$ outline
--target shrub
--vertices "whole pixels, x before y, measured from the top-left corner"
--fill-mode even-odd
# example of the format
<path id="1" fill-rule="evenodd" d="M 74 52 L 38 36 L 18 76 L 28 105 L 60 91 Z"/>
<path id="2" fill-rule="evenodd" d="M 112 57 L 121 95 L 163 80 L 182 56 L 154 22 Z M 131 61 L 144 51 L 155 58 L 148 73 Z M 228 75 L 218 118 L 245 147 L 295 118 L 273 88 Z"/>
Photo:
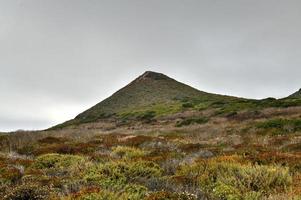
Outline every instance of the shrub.
<path id="1" fill-rule="evenodd" d="M 35 149 L 36 148 L 32 145 L 26 145 L 23 147 L 19 148 L 15 151 L 18 151 L 16 152 L 22 155 L 32 155 Z"/>
<path id="2" fill-rule="evenodd" d="M 109 162 L 107 163 L 95 165 L 88 169 L 85 173 L 84 179 L 88 182 L 99 185 L 105 187 L 115 187 L 119 188 L 125 185 L 127 180 L 125 174 L 129 169 L 129 168 L 125 163 L 121 162 Z"/>
<path id="3" fill-rule="evenodd" d="M 131 146 L 136 146 L 136 147 L 146 142 L 149 142 L 153 140 L 154 138 L 150 136 L 141 135 L 137 135 L 133 136 L 132 135 L 129 137 L 125 136 L 126 139 L 123 139 L 120 143 L 124 145 Z"/>
<path id="4" fill-rule="evenodd" d="M 139 200 L 144 199 L 146 192 L 147 191 L 145 187 L 137 185 L 128 185 L 123 189 L 117 192 L 113 192 L 108 190 L 104 190 L 91 192 L 86 192 L 83 194 L 77 195 L 77 197 L 74 197 L 70 199 L 83 200 L 118 200 L 116 199 L 123 200 Z"/>
<path id="5" fill-rule="evenodd" d="M 20 170 L 15 167 L 7 165 L 0 165 L 0 184 L 10 184 L 15 183 L 21 179 L 22 175 L 20 171 Z"/>
<path id="6" fill-rule="evenodd" d="M 273 120 L 269 120 L 262 122 L 257 123 L 256 126 L 258 128 L 266 130 L 274 130 L 273 133 L 275 134 L 290 133 L 294 132 L 299 131 L 301 130 L 301 120 L 299 119 L 271 119 Z"/>
<path id="7" fill-rule="evenodd" d="M 69 168 L 72 166 L 78 165 L 84 162 L 85 160 L 83 157 L 75 155 L 70 155 L 52 154 L 44 154 L 46 155 L 39 156 L 35 161 L 32 166 L 34 168 L 38 169 L 57 168 Z"/>
<path id="8" fill-rule="evenodd" d="M 182 106 L 184 108 L 193 108 L 194 107 L 193 103 L 189 102 L 185 102 L 187 103 L 183 103 Z"/>
<path id="9" fill-rule="evenodd" d="M 37 156 L 45 154 L 55 153 L 62 154 L 85 154 L 93 152 L 97 151 L 96 150 L 99 146 L 100 145 L 92 142 L 90 143 L 67 143 L 57 142 L 59 143 L 48 144 L 44 143 L 43 145 L 36 146 L 32 149 L 31 154 Z M 21 152 L 23 151 L 22 149 Z"/>
<path id="10" fill-rule="evenodd" d="M 183 176 L 188 178 L 188 182 L 196 182 L 201 188 L 205 192 L 211 195 L 215 198 L 228 199 L 245 199 L 247 196 L 258 197 L 257 199 L 262 199 L 262 197 L 278 192 L 286 192 L 288 188 L 290 188 L 292 184 L 292 179 L 288 168 L 276 166 L 265 166 L 246 164 L 230 161 L 223 161 L 216 159 L 212 159 L 207 161 L 201 161 L 192 165 L 181 166 L 177 173 L 178 176 Z"/>
<path id="11" fill-rule="evenodd" d="M 150 194 L 146 199 L 147 200 L 176 200 L 178 199 L 176 194 L 164 191 L 159 191 L 161 192 L 155 192 Z"/>
<path id="12" fill-rule="evenodd" d="M 130 180 L 136 180 L 140 178 L 144 178 L 149 179 L 156 177 L 161 177 L 163 172 L 159 165 L 153 162 L 147 161 L 137 161 L 139 162 L 134 162 L 128 165 L 130 166 L 127 176 Z"/>
<path id="13" fill-rule="evenodd" d="M 67 141 L 67 139 L 63 138 L 54 137 L 48 136 L 50 137 L 41 138 L 43 139 L 38 140 L 39 143 L 44 144 L 54 144 L 63 143 Z"/>
<path id="14" fill-rule="evenodd" d="M 96 192 L 88 194 L 83 195 L 75 199 L 80 200 L 114 200 L 119 199 L 120 195 L 121 194 L 111 192 L 109 191 L 103 191 L 96 193 Z"/>
<path id="15" fill-rule="evenodd" d="M 107 163 L 94 165 L 94 166 L 89 168 L 85 173 L 84 179 L 88 182 L 93 183 L 102 186 L 106 188 L 110 187 L 118 189 L 123 188 L 127 184 L 136 182 L 142 179 L 146 180 L 155 177 L 159 177 L 162 175 L 162 171 L 160 167 L 155 163 L 146 161 L 128 162 L 127 163 L 119 161 L 115 162 L 112 161 Z"/>
<path id="16" fill-rule="evenodd" d="M 201 117 L 197 118 L 188 118 L 176 123 L 176 127 L 189 126 L 187 125 L 196 124 L 204 124 L 208 122 L 209 120 L 209 119 L 204 117 Z"/>
<path id="17" fill-rule="evenodd" d="M 120 158 L 129 159 L 141 157 L 145 156 L 148 153 L 140 149 L 132 147 L 122 146 L 116 146 L 118 147 L 114 147 L 112 152 L 112 156 L 116 156 Z"/>
<path id="18" fill-rule="evenodd" d="M 36 185 L 21 185 L 14 188 L 7 194 L 2 198 L 5 200 L 45 200 L 49 199 L 50 193 L 49 194 L 49 190 L 47 187 L 43 187 Z"/>
<path id="19" fill-rule="evenodd" d="M 134 184 L 130 184 L 128 185 L 124 188 L 125 194 L 127 197 L 127 199 L 134 200 L 140 200 L 144 198 L 146 194 L 147 190 L 147 188 L 143 186 Z"/>
<path id="20" fill-rule="evenodd" d="M 283 166 L 288 166 L 290 170 L 291 173 L 301 172 L 301 156 L 299 155 L 292 154 L 288 153 L 275 152 L 271 151 L 272 152 L 266 152 L 248 155 L 245 157 L 253 163 L 263 165 L 271 164 L 275 164 Z"/>
<path id="21" fill-rule="evenodd" d="M 148 195 L 149 196 L 144 199 L 149 200 L 195 200 L 197 199 L 194 195 L 185 193 L 180 193 L 182 194 L 168 192 L 164 191 L 159 191 L 161 192 L 154 192 Z"/>
<path id="22" fill-rule="evenodd" d="M 156 112 L 154 111 L 146 111 L 144 112 L 140 114 L 139 114 L 137 118 L 140 120 L 147 121 L 145 122 L 149 122 L 156 116 Z"/>

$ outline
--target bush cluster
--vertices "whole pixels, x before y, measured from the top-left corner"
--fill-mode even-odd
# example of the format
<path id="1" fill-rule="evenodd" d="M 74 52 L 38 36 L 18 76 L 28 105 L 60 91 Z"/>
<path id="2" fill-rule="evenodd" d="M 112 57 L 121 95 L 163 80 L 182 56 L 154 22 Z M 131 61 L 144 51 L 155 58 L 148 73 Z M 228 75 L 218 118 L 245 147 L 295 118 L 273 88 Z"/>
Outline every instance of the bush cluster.
<path id="1" fill-rule="evenodd" d="M 301 119 L 284 119 L 280 118 L 278 119 L 273 119 L 257 123 L 256 126 L 258 128 L 266 130 L 271 130 L 273 134 L 283 134 L 296 132 L 301 130 Z"/>
<path id="2" fill-rule="evenodd" d="M 209 120 L 208 118 L 204 117 L 193 117 L 195 118 L 191 118 L 183 119 L 183 120 L 176 123 L 176 127 L 189 126 L 187 125 L 196 124 L 204 124 L 208 122 Z"/>
<path id="3" fill-rule="evenodd" d="M 185 177 L 188 182 L 196 184 L 213 198 L 226 199 L 261 199 L 277 192 L 287 192 L 292 185 L 292 177 L 289 172 L 289 169 L 284 167 L 273 165 L 253 165 L 248 163 L 244 164 L 231 160 L 224 160 L 224 161 L 213 159 L 206 161 L 202 160 L 192 165 L 185 165 L 179 168 L 176 174 L 181 177 Z"/>
<path id="4" fill-rule="evenodd" d="M 142 150 L 138 148 L 125 146 L 116 146 L 118 147 L 113 147 L 111 155 L 116 157 L 126 159 L 130 159 L 142 157 L 147 155 L 147 152 Z"/>

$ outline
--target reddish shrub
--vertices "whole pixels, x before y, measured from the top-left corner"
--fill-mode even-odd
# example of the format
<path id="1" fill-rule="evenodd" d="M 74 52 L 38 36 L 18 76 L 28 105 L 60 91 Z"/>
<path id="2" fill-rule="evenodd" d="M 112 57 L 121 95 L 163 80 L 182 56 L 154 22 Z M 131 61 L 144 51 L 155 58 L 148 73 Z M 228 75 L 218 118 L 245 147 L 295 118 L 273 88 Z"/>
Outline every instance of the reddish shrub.
<path id="1" fill-rule="evenodd" d="M 66 138 L 52 137 L 48 137 L 38 140 L 39 143 L 46 144 L 57 144 L 66 142 L 67 140 Z"/>

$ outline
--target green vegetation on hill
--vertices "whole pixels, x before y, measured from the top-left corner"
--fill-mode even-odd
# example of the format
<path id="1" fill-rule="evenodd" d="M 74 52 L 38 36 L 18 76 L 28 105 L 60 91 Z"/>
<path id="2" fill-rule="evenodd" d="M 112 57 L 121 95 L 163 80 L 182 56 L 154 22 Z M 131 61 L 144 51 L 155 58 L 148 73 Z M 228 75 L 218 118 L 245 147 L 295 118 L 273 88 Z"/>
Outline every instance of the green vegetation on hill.
<path id="1" fill-rule="evenodd" d="M 301 98 L 296 98 L 300 96 L 300 91 L 299 91 L 289 97 L 294 97 L 292 98 L 278 99 L 270 98 L 259 100 L 248 99 L 212 94 L 200 91 L 166 76 L 163 74 L 152 72 L 146 72 L 128 85 L 115 93 L 110 97 L 92 107 L 80 114 L 75 118 L 52 128 L 53 130 L 71 126 L 76 126 L 81 124 L 95 122 L 106 119 L 112 119 L 124 122 L 133 120 L 135 121 L 150 122 L 159 117 L 180 113 L 187 111 L 202 111 L 212 109 L 216 110 L 216 115 L 226 115 L 233 116 L 242 111 L 257 111 L 266 108 L 284 108 L 297 106 L 301 106 Z"/>
<path id="2" fill-rule="evenodd" d="M 94 122 L 98 120 L 111 117 L 124 118 L 131 118 L 135 117 L 138 119 L 147 112 L 153 112 L 154 117 L 162 115 L 170 114 L 181 111 L 181 101 L 188 99 L 197 98 L 202 96 L 206 96 L 206 98 L 215 97 L 216 95 L 203 92 L 170 78 L 163 74 L 152 72 L 146 72 L 125 87 L 118 91 L 108 98 L 80 114 L 74 119 L 57 126 L 53 128 L 58 128 L 85 123 Z"/>
<path id="3" fill-rule="evenodd" d="M 146 72 L 135 80 L 125 87 L 118 91 L 110 97 L 77 116 L 76 119 L 101 118 L 110 115 L 118 114 L 126 111 L 127 110 L 136 110 L 142 107 L 150 106 L 160 104 L 169 104 L 181 99 L 195 97 L 205 93 L 199 91 L 184 84 L 178 82 L 162 74 L 151 72 Z"/>

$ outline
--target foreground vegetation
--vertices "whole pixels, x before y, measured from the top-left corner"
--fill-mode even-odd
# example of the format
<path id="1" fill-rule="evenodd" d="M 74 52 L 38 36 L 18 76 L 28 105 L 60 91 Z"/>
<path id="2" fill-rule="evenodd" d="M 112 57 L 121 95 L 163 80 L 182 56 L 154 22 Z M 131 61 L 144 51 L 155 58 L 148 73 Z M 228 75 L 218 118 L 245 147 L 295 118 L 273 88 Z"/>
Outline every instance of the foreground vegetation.
<path id="1" fill-rule="evenodd" d="M 58 137 L 47 137 L 18 149 L 13 153 L 3 153 L 0 157 L 0 193 L 4 200 L 35 199 L 89 200 L 108 199 L 152 200 L 167 199 L 233 199 L 238 200 L 281 199 L 286 198 L 297 199 L 301 194 L 301 153 L 282 151 L 276 151 L 263 146 L 238 145 L 231 151 L 226 151 L 224 145 L 216 144 L 201 145 L 196 143 L 189 143 L 187 138 L 182 135 L 170 136 L 170 134 L 154 135 L 129 135 L 107 134 L 105 135 L 98 135 L 86 142 L 82 142 Z"/>
<path id="2" fill-rule="evenodd" d="M 265 103 L 249 103 L 232 100 L 226 104 L 218 103 L 208 104 L 206 110 L 198 101 L 190 102 L 184 101 L 181 107 L 183 115 L 171 114 L 170 118 L 157 118 L 156 112 L 150 111 L 123 115 L 124 124 L 112 124 L 113 128 L 106 128 L 107 131 L 95 132 L 95 127 L 84 126 L 72 129 L 28 133 L 22 132 L 10 135 L 6 134 L 0 135 L 0 143 L 2 150 L 0 157 L 0 196 L 5 200 L 47 199 L 76 200 L 112 200 L 116 199 L 127 200 L 164 200 L 168 199 L 177 200 L 219 199 L 224 200 L 265 200 L 301 199 L 301 122 L 299 113 L 300 107 L 282 105 L 294 100 L 284 100 L 275 104 L 275 100 L 264 100 Z M 280 106 L 265 108 L 266 105 Z"/>
<path id="3" fill-rule="evenodd" d="M 111 125 L 105 131 L 95 132 L 96 128 L 92 125 L 71 129 L 28 133 L 20 132 L 13 134 L 0 134 L 0 142 L 2 152 L 0 156 L 0 196 L 5 200 L 47 199 L 76 200 L 112 200 L 116 199 L 131 200 L 163 200 L 167 199 L 178 200 L 216 199 L 229 200 L 265 200 L 300 199 L 301 195 L 301 132 L 300 107 L 294 105 L 300 101 L 293 99 L 276 100 L 269 99 L 256 102 L 228 99 L 226 104 L 217 101 L 206 104 L 204 98 L 202 102 L 184 100 L 177 109 L 173 106 L 169 107 L 174 110 L 180 109 L 182 114 L 169 114 L 171 121 L 164 117 L 168 108 L 159 113 L 160 106 L 156 107 L 156 111 L 141 111 L 131 114 L 125 113 L 121 116 L 123 122 Z"/>

